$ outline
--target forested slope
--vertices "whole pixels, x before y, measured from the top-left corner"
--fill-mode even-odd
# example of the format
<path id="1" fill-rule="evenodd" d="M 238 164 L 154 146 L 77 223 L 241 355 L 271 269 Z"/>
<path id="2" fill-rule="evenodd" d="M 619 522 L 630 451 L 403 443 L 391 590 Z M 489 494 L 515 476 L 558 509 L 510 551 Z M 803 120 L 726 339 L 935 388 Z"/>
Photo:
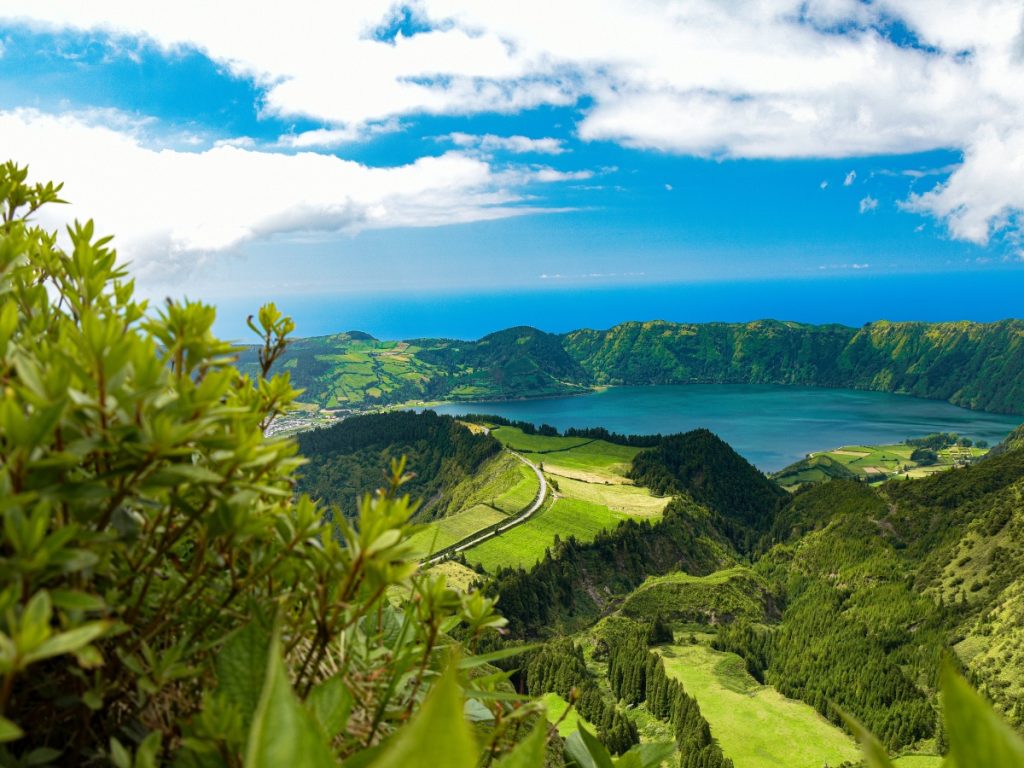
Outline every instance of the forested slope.
<path id="1" fill-rule="evenodd" d="M 412 476 L 406 486 L 410 494 L 425 501 L 421 516 L 432 517 L 443 515 L 452 499 L 451 489 L 469 477 L 488 459 L 501 451 L 500 443 L 488 434 L 473 433 L 451 417 L 438 415 L 431 411 L 420 413 L 401 411 L 350 417 L 331 427 L 304 432 L 297 436 L 300 454 L 309 462 L 300 470 L 297 491 L 341 506 L 343 513 L 351 514 L 359 497 L 382 486 L 385 471 L 392 459 L 407 458 L 407 470 Z"/>

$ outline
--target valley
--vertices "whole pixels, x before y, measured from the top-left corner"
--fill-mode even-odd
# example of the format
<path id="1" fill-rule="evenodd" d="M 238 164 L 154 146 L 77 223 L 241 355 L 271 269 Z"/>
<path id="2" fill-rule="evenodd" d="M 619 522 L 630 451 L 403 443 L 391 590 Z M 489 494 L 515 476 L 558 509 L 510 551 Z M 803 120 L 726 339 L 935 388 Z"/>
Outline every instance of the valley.
<path id="1" fill-rule="evenodd" d="M 602 429 L 559 431 L 497 416 L 450 417 L 396 412 L 348 419 L 330 430 L 368 418 L 356 432 L 394 433 L 388 421 L 429 423 L 438 448 L 412 447 L 427 456 L 439 455 L 449 484 L 438 491 L 451 502 L 426 505 L 413 544 L 417 553 L 453 583 L 499 595 L 513 638 L 578 646 L 583 663 L 571 677 L 591 698 L 567 710 L 569 684 L 527 675 L 522 683 L 542 697 L 563 736 L 587 722 L 610 744 L 673 738 L 675 715 L 660 702 L 661 687 L 629 694 L 609 683 L 616 645 L 651 632 L 646 686 L 654 685 L 650 665 L 660 659 L 666 676 L 694 701 L 698 741 L 679 741 L 681 753 L 713 765 L 760 768 L 855 764 L 860 751 L 832 707 L 833 701 L 868 724 L 892 752 L 897 768 L 938 768 L 934 673 L 943 648 L 949 648 L 1014 723 L 1024 720 L 1019 706 L 1024 639 L 1015 627 L 1022 602 L 1017 581 L 1024 570 L 1024 539 L 1019 534 L 1024 455 L 1013 438 L 979 462 L 989 448 L 966 444 L 956 435 L 934 435 L 886 445 L 848 445 L 814 454 L 770 480 L 710 432 L 699 430 L 668 438 L 617 435 Z M 460 475 L 453 471 L 469 437 L 482 460 Z M 935 447 L 936 462 L 918 470 L 910 455 L 925 445 Z M 879 478 L 870 467 L 899 465 Z M 824 458 L 843 472 L 818 471 Z"/>

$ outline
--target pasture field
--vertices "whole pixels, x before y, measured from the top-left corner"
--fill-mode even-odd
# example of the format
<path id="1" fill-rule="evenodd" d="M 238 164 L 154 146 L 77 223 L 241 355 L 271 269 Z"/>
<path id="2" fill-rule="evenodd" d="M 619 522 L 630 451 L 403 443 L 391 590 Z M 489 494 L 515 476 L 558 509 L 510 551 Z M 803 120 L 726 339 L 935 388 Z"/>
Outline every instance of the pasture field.
<path id="1" fill-rule="evenodd" d="M 531 471 L 528 480 L 522 470 L 527 469 L 521 460 L 508 452 L 504 451 L 490 458 L 470 477 L 465 479 L 449 491 L 449 509 L 456 510 L 467 509 L 478 504 L 497 506 L 497 500 L 509 494 L 514 497 L 523 490 L 516 487 L 525 484 L 532 488 L 531 502 L 535 496 L 538 484 L 535 476 Z M 524 502 L 518 509 L 508 510 L 503 507 L 502 511 L 518 512 L 529 502 Z"/>
<path id="2" fill-rule="evenodd" d="M 612 511 L 605 507 L 574 499 L 558 498 L 545 506 L 528 521 L 478 545 L 464 552 L 468 561 L 475 564 L 479 563 L 492 572 L 503 566 L 531 568 L 544 556 L 545 550 L 553 544 L 556 535 L 563 539 L 574 536 L 580 541 L 592 541 L 601 530 L 614 528 L 622 520 L 628 518 L 626 514 Z"/>
<path id="3" fill-rule="evenodd" d="M 737 768 L 817 768 L 861 759 L 859 750 L 851 737 L 827 721 L 807 704 L 786 698 L 772 687 L 759 685 L 746 671 L 743 661 L 737 655 L 715 651 L 704 645 L 674 646 L 658 648 L 664 660 L 666 672 L 682 682 L 688 693 L 695 697 L 725 755 L 733 760 Z M 911 762 L 905 768 L 920 768 Z"/>
<path id="4" fill-rule="evenodd" d="M 938 451 L 938 462 L 933 465 L 921 466 L 910 459 L 915 447 L 901 443 L 888 445 L 850 445 L 827 451 L 814 452 L 806 458 L 774 474 L 774 478 L 787 489 L 793 489 L 804 483 L 822 482 L 834 478 L 860 478 L 872 483 L 884 481 L 891 478 L 912 478 L 923 477 L 950 469 L 958 462 L 973 460 L 985 454 L 988 449 L 951 447 Z"/>
<path id="5" fill-rule="evenodd" d="M 513 457 L 518 466 L 517 470 L 519 478 L 510 488 L 491 500 L 490 505 L 507 514 L 514 515 L 524 510 L 536 499 L 539 492 L 539 481 L 533 470 L 529 467 Z"/>
<path id="6" fill-rule="evenodd" d="M 547 474 L 558 484 L 558 493 L 564 496 L 603 506 L 615 511 L 639 518 L 655 518 L 660 517 L 671 498 L 653 496 L 648 489 L 639 486 L 585 482 L 558 475 L 549 470 Z"/>
<path id="7" fill-rule="evenodd" d="M 568 708 L 568 703 L 556 693 L 548 693 L 543 695 L 541 699 L 545 705 L 548 721 L 553 724 L 559 721 Z M 593 725 L 579 715 L 575 708 L 568 712 L 564 719 L 558 725 L 559 736 L 565 738 L 578 729 L 580 723 L 592 733 L 597 732 Z"/>
<path id="8" fill-rule="evenodd" d="M 559 467 L 619 478 L 623 477 L 629 469 L 633 458 L 640 448 L 618 445 L 599 440 L 570 437 L 547 437 L 539 435 L 527 435 L 517 428 L 501 427 L 492 431 L 493 435 L 506 446 L 521 453 L 536 464 L 544 463 L 545 468 L 557 474 Z"/>
<path id="9" fill-rule="evenodd" d="M 507 519 L 507 515 L 489 506 L 481 504 L 429 523 L 411 538 L 410 542 L 414 548 L 415 556 L 424 557 L 457 542 L 494 523 Z"/>

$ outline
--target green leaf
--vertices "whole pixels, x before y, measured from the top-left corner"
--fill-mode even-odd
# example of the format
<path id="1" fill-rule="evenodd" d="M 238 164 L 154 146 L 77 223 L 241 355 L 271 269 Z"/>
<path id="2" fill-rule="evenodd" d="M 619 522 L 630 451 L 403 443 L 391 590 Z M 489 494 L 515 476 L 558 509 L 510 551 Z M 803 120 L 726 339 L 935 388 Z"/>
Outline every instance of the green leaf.
<path id="1" fill-rule="evenodd" d="M 470 728 L 463 716 L 463 698 L 455 677 L 454 664 L 450 666 L 432 688 L 419 711 L 405 728 L 400 730 L 387 745 L 380 757 L 372 763 L 373 768 L 471 768 L 477 765 L 478 751 Z"/>
<path id="2" fill-rule="evenodd" d="M 1024 742 L 963 679 L 948 663 L 943 667 L 942 684 L 945 722 L 949 741 L 951 763 L 958 768 L 1019 768 L 1024 765 Z"/>
<path id="3" fill-rule="evenodd" d="M 336 768 L 337 762 L 326 744 L 316 723 L 295 697 L 283 667 L 279 638 L 276 633 L 270 644 L 264 684 L 249 733 L 244 764 L 249 768 L 279 768 L 283 766 L 302 766 L 306 768 Z"/>
<path id="4" fill-rule="evenodd" d="M 159 754 L 161 742 L 161 733 L 158 731 L 153 731 L 147 735 L 140 745 L 135 757 L 134 768 L 157 768 Z"/>
<path id="5" fill-rule="evenodd" d="M 98 596 L 76 590 L 66 589 L 55 589 L 50 592 L 53 604 L 57 607 L 66 610 L 91 611 L 101 611 L 106 607 L 103 599 Z"/>
<path id="6" fill-rule="evenodd" d="M 58 750 L 46 747 L 43 747 L 32 750 L 21 758 L 21 766 L 32 766 L 51 765 L 61 756 L 62 752 Z"/>
<path id="7" fill-rule="evenodd" d="M 243 723 L 248 727 L 259 702 L 264 683 L 264 674 L 268 664 L 268 648 L 271 637 L 255 620 L 230 637 L 216 658 L 215 667 L 219 689 L 231 703 L 237 706 L 243 718 Z"/>
<path id="8" fill-rule="evenodd" d="M 500 650 L 485 654 L 466 657 L 459 662 L 460 669 L 465 669 L 472 668 L 525 653 L 534 650 L 540 646 L 537 644 L 528 645 L 504 648 Z"/>
<path id="9" fill-rule="evenodd" d="M 570 758 L 580 768 L 614 768 L 611 757 L 607 749 L 591 734 L 584 728 L 580 726 L 577 731 L 571 734 L 565 742 L 565 751 Z"/>
<path id="10" fill-rule="evenodd" d="M 0 717 L 0 743 L 5 743 L 19 739 L 24 736 L 24 731 L 17 725 L 13 722 L 1 716 Z"/>
<path id="11" fill-rule="evenodd" d="M 354 700 L 351 693 L 338 675 L 323 681 L 311 690 L 305 702 L 307 708 L 327 738 L 332 739 L 344 730 L 353 705 Z"/>
<path id="12" fill-rule="evenodd" d="M 471 722 L 490 722 L 494 720 L 494 715 L 489 709 L 478 700 L 470 698 L 466 700 L 463 708 L 464 716 Z"/>
<path id="13" fill-rule="evenodd" d="M 868 768 L 894 768 L 885 749 L 878 741 L 872 733 L 855 718 L 836 706 L 837 710 L 859 743 L 866 760 Z"/>
<path id="14" fill-rule="evenodd" d="M 112 625 L 109 621 L 95 621 L 48 638 L 23 657 L 23 663 L 27 664 L 67 653 L 72 653 L 81 649 L 107 632 Z"/>
<path id="15" fill-rule="evenodd" d="M 547 725 L 544 718 L 539 718 L 537 723 L 524 740 L 517 745 L 514 749 L 495 763 L 495 768 L 542 768 L 544 764 L 546 748 Z"/>

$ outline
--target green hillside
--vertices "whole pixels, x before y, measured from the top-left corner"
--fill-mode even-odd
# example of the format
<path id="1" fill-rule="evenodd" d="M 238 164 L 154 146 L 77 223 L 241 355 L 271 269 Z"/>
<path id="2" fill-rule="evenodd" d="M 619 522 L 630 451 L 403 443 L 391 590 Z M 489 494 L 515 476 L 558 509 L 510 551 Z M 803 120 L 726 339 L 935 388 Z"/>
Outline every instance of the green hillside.
<path id="1" fill-rule="evenodd" d="M 527 327 L 510 328 L 474 341 L 435 339 L 381 341 L 357 331 L 295 341 L 280 362 L 308 401 L 329 409 L 358 410 L 390 404 L 439 400 L 480 400 L 534 397 L 582 392 L 596 386 L 707 383 L 760 383 L 867 389 L 945 400 L 964 407 L 1003 413 L 1024 413 L 1024 321 L 919 323 L 878 321 L 858 328 L 765 320 L 747 323 L 680 324 L 659 321 L 623 323 L 607 330 L 580 330 L 557 336 Z M 247 374 L 257 371 L 256 349 L 245 349 L 238 364 Z"/>
<path id="2" fill-rule="evenodd" d="M 649 577 L 622 602 L 621 610 L 624 615 L 637 620 L 653 621 L 659 618 L 677 624 L 691 624 L 718 625 L 740 620 L 752 622 L 763 622 L 777 617 L 775 604 L 763 579 L 746 567 L 735 567 L 703 576 L 693 576 L 684 572 Z"/>
<path id="3" fill-rule="evenodd" d="M 307 463 L 300 472 L 297 489 L 330 504 L 340 506 L 344 514 L 352 514 L 358 498 L 377 489 L 382 483 L 384 470 L 392 461 L 405 455 L 411 476 L 406 486 L 411 494 L 424 499 L 421 517 L 440 517 L 449 511 L 453 501 L 459 501 L 459 493 L 448 493 L 473 477 L 487 460 L 496 456 L 501 450 L 500 444 L 488 434 L 473 433 L 454 419 L 429 412 L 418 414 L 406 411 L 351 417 L 329 427 L 303 432 L 297 436 L 298 450 Z"/>

